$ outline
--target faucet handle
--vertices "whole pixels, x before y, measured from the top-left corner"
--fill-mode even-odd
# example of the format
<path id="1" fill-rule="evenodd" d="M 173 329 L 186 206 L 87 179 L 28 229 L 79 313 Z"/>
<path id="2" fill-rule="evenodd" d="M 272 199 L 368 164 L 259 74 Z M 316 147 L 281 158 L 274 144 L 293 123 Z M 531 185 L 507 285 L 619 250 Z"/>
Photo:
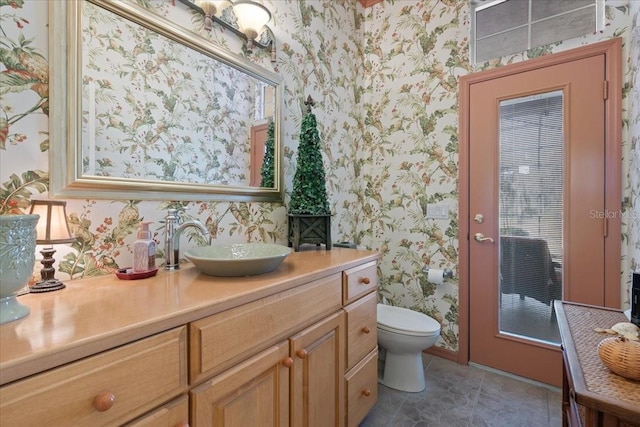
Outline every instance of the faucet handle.
<path id="1" fill-rule="evenodd" d="M 168 208 L 167 214 L 165 218 L 165 221 L 171 221 L 180 222 L 181 219 L 178 213 L 177 209 L 173 208 L 169 209 Z"/>

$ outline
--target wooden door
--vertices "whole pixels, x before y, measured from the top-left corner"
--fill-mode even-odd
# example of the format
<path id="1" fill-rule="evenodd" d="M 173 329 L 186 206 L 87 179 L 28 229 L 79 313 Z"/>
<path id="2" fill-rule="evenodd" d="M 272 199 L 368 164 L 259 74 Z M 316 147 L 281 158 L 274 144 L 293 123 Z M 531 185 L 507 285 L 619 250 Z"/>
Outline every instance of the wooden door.
<path id="1" fill-rule="evenodd" d="M 268 130 L 269 124 L 265 122 L 264 124 L 256 125 L 251 127 L 251 145 L 250 168 L 250 181 L 249 186 L 254 187 L 260 187 L 262 178 L 261 174 L 261 170 L 265 154 L 266 143 L 268 136 Z"/>
<path id="2" fill-rule="evenodd" d="M 345 344 L 345 313 L 341 311 L 317 323 L 301 332 L 290 339 L 291 350 L 291 356 L 294 360 L 292 371 L 291 394 L 291 426 L 317 427 L 335 426 L 340 427 L 345 426 L 344 403 Z"/>
<path id="3" fill-rule="evenodd" d="M 191 426 L 196 427 L 280 427 L 289 426 L 289 397 L 290 367 L 293 362 L 289 356 L 288 342 L 283 341 L 233 368 L 191 390 Z"/>
<path id="4" fill-rule="evenodd" d="M 618 79 L 611 75 L 613 57 L 604 49 L 589 47 L 539 60 L 529 66 L 520 64 L 462 79 L 468 108 L 464 122 L 465 152 L 461 149 L 461 163 L 468 165 L 461 194 L 465 202 L 464 213 L 466 247 L 460 251 L 468 256 L 463 279 L 467 281 L 469 316 L 469 361 L 558 386 L 562 381 L 559 341 L 552 304 L 556 298 L 597 305 L 620 306 L 619 218 L 611 220 L 605 213 L 620 208 L 619 158 L 612 122 L 619 126 L 611 104 L 620 98 L 611 94 Z M 535 335 L 544 330 L 542 337 Z"/>

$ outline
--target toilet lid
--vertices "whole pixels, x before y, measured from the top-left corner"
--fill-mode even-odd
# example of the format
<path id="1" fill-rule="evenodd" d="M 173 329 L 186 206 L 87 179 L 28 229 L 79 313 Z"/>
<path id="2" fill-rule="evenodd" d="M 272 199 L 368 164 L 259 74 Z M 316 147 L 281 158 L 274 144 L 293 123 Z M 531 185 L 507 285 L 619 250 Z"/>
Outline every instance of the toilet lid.
<path id="1" fill-rule="evenodd" d="M 431 336 L 439 334 L 441 326 L 436 320 L 424 314 L 405 308 L 381 304 L 377 304 L 377 324 L 380 329 L 401 334 L 417 336 Z"/>

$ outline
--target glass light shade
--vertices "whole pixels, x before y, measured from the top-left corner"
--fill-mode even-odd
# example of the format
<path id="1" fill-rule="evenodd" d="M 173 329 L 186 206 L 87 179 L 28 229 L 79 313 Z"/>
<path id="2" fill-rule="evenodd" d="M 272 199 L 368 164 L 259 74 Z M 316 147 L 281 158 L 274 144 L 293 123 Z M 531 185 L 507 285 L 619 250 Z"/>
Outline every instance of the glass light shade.
<path id="1" fill-rule="evenodd" d="M 233 3 L 234 12 L 236 16 L 239 29 L 246 35 L 248 39 L 253 40 L 257 37 L 262 27 L 268 23 L 271 18 L 271 14 L 265 6 L 249 0 L 239 0 Z"/>
<path id="2" fill-rule="evenodd" d="M 71 243 L 75 241 L 70 232 L 67 221 L 66 210 L 66 201 L 42 200 L 33 200 L 30 213 L 41 215 L 36 228 L 37 237 L 36 244 L 56 244 Z"/>
<path id="3" fill-rule="evenodd" d="M 198 6 L 204 11 L 206 15 L 215 15 L 221 11 L 223 3 L 227 2 L 227 0 L 196 0 L 195 3 Z"/>

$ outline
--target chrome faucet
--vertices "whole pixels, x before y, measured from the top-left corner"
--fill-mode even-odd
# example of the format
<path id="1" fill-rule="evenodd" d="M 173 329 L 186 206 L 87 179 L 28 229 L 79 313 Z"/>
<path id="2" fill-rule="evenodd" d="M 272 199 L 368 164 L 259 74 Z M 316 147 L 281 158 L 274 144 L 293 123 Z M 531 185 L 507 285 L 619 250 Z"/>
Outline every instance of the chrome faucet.
<path id="1" fill-rule="evenodd" d="M 208 236 L 208 244 L 211 245 L 211 235 L 205 226 L 200 221 L 192 220 L 182 222 L 176 209 L 169 209 L 166 217 L 165 218 L 165 269 L 170 270 L 175 270 L 179 269 L 180 258 L 179 253 L 180 237 L 182 233 L 186 228 L 193 227 L 197 228 L 206 239 Z"/>

